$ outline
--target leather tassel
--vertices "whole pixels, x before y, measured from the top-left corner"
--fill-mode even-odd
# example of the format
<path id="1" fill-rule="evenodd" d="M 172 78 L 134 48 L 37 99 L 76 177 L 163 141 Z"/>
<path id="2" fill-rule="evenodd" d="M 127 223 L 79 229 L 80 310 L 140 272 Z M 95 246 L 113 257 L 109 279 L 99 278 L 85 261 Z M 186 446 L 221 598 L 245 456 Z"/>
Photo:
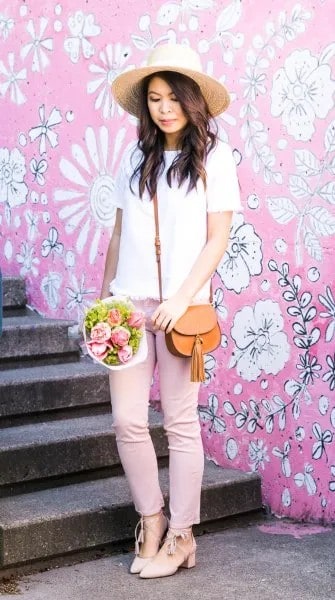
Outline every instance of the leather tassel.
<path id="1" fill-rule="evenodd" d="M 191 364 L 191 382 L 204 382 L 205 380 L 204 359 L 202 351 L 202 339 L 200 335 L 196 335 L 196 337 L 192 353 Z"/>

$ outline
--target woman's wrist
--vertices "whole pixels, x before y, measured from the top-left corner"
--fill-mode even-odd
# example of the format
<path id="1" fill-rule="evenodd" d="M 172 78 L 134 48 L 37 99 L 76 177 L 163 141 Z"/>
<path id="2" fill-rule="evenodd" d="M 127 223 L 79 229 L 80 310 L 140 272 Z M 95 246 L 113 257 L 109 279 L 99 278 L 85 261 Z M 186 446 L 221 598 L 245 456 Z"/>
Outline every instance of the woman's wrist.
<path id="1" fill-rule="evenodd" d="M 113 294 L 109 291 L 109 287 L 105 285 L 103 285 L 101 289 L 101 291 L 100 298 L 103 299 Z"/>
<path id="2" fill-rule="evenodd" d="M 188 304 L 188 305 L 191 304 L 191 303 L 193 299 L 193 294 L 192 294 L 187 290 L 183 290 L 183 288 L 179 289 L 174 296 L 174 298 L 178 301 L 184 302 Z"/>

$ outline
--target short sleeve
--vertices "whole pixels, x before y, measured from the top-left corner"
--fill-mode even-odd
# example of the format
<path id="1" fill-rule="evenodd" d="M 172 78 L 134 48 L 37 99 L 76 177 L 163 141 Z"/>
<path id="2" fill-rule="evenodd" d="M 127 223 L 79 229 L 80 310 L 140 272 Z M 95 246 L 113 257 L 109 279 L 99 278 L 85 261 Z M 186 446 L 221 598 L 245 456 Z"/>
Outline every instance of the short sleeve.
<path id="1" fill-rule="evenodd" d="M 123 209 L 124 207 L 124 201 L 126 192 L 129 187 L 133 166 L 132 156 L 137 144 L 131 143 L 126 149 L 123 154 L 118 168 L 116 174 L 114 181 L 114 187 L 111 200 L 112 204 L 118 208 Z"/>
<path id="2" fill-rule="evenodd" d="M 236 211 L 241 211 L 242 207 L 240 197 L 240 192 L 235 160 L 230 146 L 219 140 L 214 149 L 209 153 L 206 164 L 207 182 L 206 194 L 207 200 L 207 212 Z"/>

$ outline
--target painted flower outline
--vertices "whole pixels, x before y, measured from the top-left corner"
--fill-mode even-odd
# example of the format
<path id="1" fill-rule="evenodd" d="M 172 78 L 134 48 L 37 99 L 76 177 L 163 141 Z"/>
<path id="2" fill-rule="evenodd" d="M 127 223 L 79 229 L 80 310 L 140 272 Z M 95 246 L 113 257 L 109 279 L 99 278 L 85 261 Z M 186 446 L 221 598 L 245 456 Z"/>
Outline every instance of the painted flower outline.
<path id="1" fill-rule="evenodd" d="M 214 373 L 216 366 L 216 360 L 212 354 L 206 354 L 204 359 L 205 379 L 205 385 L 209 384 L 214 377 L 215 377 Z"/>
<path id="2" fill-rule="evenodd" d="M 306 463 L 304 466 L 304 473 L 298 473 L 294 476 L 294 480 L 297 486 L 300 488 L 305 486 L 309 496 L 315 495 L 317 491 L 317 487 L 316 483 L 312 474 L 314 470 L 312 466 Z"/>
<path id="3" fill-rule="evenodd" d="M 208 431 L 212 433 L 213 429 L 215 433 L 222 433 L 226 431 L 226 424 L 225 420 L 221 417 L 217 415 L 217 413 L 219 406 L 218 398 L 216 394 L 211 394 L 208 398 L 208 406 L 199 406 L 198 411 L 200 419 L 205 422 L 209 422 L 210 424 Z"/>
<path id="4" fill-rule="evenodd" d="M 34 181 L 38 181 L 36 182 L 41 186 L 45 184 L 45 179 L 44 174 L 48 168 L 48 164 L 46 160 L 42 159 L 38 161 L 34 158 L 32 158 L 30 162 L 30 170 L 32 173 L 34 177 Z"/>
<path id="5" fill-rule="evenodd" d="M 329 371 L 325 372 L 323 376 L 323 381 L 328 382 L 329 388 L 332 392 L 335 388 L 335 352 L 333 358 L 331 355 L 327 355 L 326 360 L 327 363 L 329 367 Z"/>
<path id="6" fill-rule="evenodd" d="M 288 478 L 291 476 L 291 468 L 289 460 L 289 455 L 291 448 L 289 441 L 285 441 L 283 449 L 282 451 L 279 447 L 274 447 L 272 451 L 272 454 L 281 460 L 281 469 L 284 476 Z"/>
<path id="7" fill-rule="evenodd" d="M 25 219 L 27 223 L 28 227 L 28 238 L 31 242 L 32 241 L 34 240 L 38 232 L 38 227 L 39 215 L 28 209 L 25 213 Z"/>
<path id="8" fill-rule="evenodd" d="M 222 281 L 227 289 L 240 293 L 242 289 L 247 288 L 250 283 L 251 276 L 258 275 L 262 272 L 262 242 L 259 236 L 255 232 L 254 227 L 250 224 L 244 222 L 243 214 L 235 214 L 229 240 L 228 247 L 222 260 L 217 269 Z"/>
<path id="9" fill-rule="evenodd" d="M 26 80 L 27 76 L 27 70 L 24 68 L 16 72 L 14 70 L 15 66 L 15 58 L 14 53 L 10 52 L 8 55 L 8 67 L 6 67 L 3 61 L 0 61 L 0 74 L 6 78 L 6 81 L 0 84 L 0 95 L 5 96 L 8 90 L 10 93 L 10 100 L 19 106 L 28 100 L 21 90 L 19 86 L 19 82 Z"/>
<path id="10" fill-rule="evenodd" d="M 64 245 L 58 241 L 58 231 L 53 225 L 49 230 L 48 234 L 48 238 L 44 239 L 42 244 L 41 255 L 45 258 L 49 256 L 50 254 L 54 255 L 56 254 L 60 255 L 63 253 Z"/>
<path id="11" fill-rule="evenodd" d="M 104 118 L 109 118 L 113 116 L 116 110 L 121 115 L 125 112 L 115 101 L 111 93 L 111 84 L 120 72 L 124 70 L 124 66 L 131 53 L 130 47 L 121 45 L 119 42 L 114 45 L 108 44 L 104 50 L 100 51 L 99 57 L 102 64 L 89 64 L 89 71 L 97 76 L 87 84 L 87 94 L 93 94 L 98 92 L 94 105 L 96 110 L 102 110 L 102 114 Z M 134 66 L 130 64 L 127 68 L 131 68 Z"/>
<path id="12" fill-rule="evenodd" d="M 322 429 L 319 423 L 315 422 L 313 425 L 312 430 L 313 434 L 317 441 L 313 444 L 312 453 L 312 457 L 314 460 L 318 460 L 322 458 L 323 454 L 325 454 L 328 463 L 328 458 L 326 450 L 326 444 L 331 444 L 333 440 L 333 433 L 329 430 L 322 431 Z"/>
<path id="13" fill-rule="evenodd" d="M 214 293 L 213 298 L 213 305 L 218 314 L 221 319 L 226 319 L 227 317 L 227 310 L 224 304 L 224 292 L 222 288 L 217 288 Z"/>
<path id="14" fill-rule="evenodd" d="M 197 0 L 196 2 L 193 0 L 184 0 L 180 3 L 170 1 L 164 2 L 160 7 L 157 14 L 157 22 L 160 26 L 169 27 L 176 22 L 179 17 L 184 27 L 181 28 L 186 30 L 185 22 L 187 18 L 191 19 L 191 24 L 194 17 L 193 12 L 212 8 L 214 4 L 214 0 Z"/>
<path id="15" fill-rule="evenodd" d="M 53 49 L 53 40 L 51 37 L 42 39 L 48 24 L 48 19 L 41 17 L 39 24 L 39 34 L 32 19 L 28 21 L 26 28 L 32 39 L 32 41 L 22 46 L 20 55 L 23 60 L 27 57 L 30 52 L 32 52 L 32 72 L 41 72 L 50 62 L 45 50 L 52 51 Z"/>
<path id="16" fill-rule="evenodd" d="M 331 79 L 331 67 L 327 64 L 320 64 L 317 58 L 311 54 L 310 50 L 296 50 L 285 60 L 285 65 L 274 73 L 273 79 L 271 112 L 276 117 L 280 117 L 287 130 L 296 140 L 307 141 L 311 138 L 315 130 L 314 122 L 316 117 L 324 119 L 333 107 L 333 94 L 335 90 L 335 81 Z"/>
<path id="17" fill-rule="evenodd" d="M 2 35 L 3 39 L 5 40 L 8 38 L 9 34 L 14 27 L 15 23 L 13 19 L 5 16 L 4 14 L 0 14 L 0 36 Z"/>
<path id="18" fill-rule="evenodd" d="M 85 287 L 85 277 L 83 274 L 79 282 L 77 278 L 73 273 L 71 276 L 71 281 L 72 287 L 66 287 L 66 292 L 69 299 L 65 307 L 71 312 L 77 309 L 78 320 L 80 319 L 84 312 L 85 308 L 90 306 L 91 302 L 87 297 L 92 295 L 96 290 L 93 288 L 90 289 Z"/>
<path id="19" fill-rule="evenodd" d="M 41 284 L 41 290 L 50 308 L 55 309 L 58 307 L 60 300 L 60 296 L 59 292 L 61 288 L 62 281 L 62 277 L 60 273 L 54 272 L 49 272 L 48 275 L 43 278 Z"/>
<path id="20" fill-rule="evenodd" d="M 16 261 L 23 266 L 20 269 L 20 275 L 23 277 L 30 273 L 35 276 L 39 275 L 38 274 L 38 266 L 40 262 L 38 258 L 34 256 L 35 251 L 33 246 L 29 246 L 27 242 L 21 242 L 21 252 L 16 255 Z"/>
<path id="21" fill-rule="evenodd" d="M 267 447 L 262 439 L 259 439 L 250 441 L 249 446 L 248 454 L 251 462 L 249 464 L 253 472 L 259 471 L 259 468 L 265 469 L 265 463 L 271 461 L 267 453 Z"/>
<path id="22" fill-rule="evenodd" d="M 11 209 L 27 202 L 28 187 L 24 182 L 24 177 L 26 173 L 25 160 L 23 154 L 16 148 L 10 151 L 6 148 L 0 148 L 0 202 L 5 202 L 5 211 L 7 223 L 9 224 L 11 220 Z"/>
<path id="23" fill-rule="evenodd" d="M 55 148 L 58 144 L 58 134 L 53 130 L 53 126 L 54 127 L 62 122 L 62 117 L 60 111 L 54 107 L 51 112 L 48 118 L 46 116 L 45 106 L 44 104 L 39 107 L 39 113 L 41 124 L 30 129 L 29 133 L 30 141 L 33 142 L 39 138 L 40 138 L 40 144 L 39 148 L 40 156 L 46 152 L 46 142 L 48 141 L 52 148 Z"/>
<path id="24" fill-rule="evenodd" d="M 166 33 L 154 40 L 151 29 L 151 16 L 148 14 L 142 14 L 139 19 L 139 28 L 143 35 L 133 34 L 131 36 L 133 42 L 136 48 L 140 50 L 147 50 L 151 48 L 154 48 L 161 43 L 171 41 L 171 43 L 175 43 L 176 39 L 176 35 L 174 31 L 170 29 Z"/>
<path id="25" fill-rule="evenodd" d="M 81 254 L 89 243 L 89 263 L 93 263 L 97 254 L 103 228 L 111 228 L 114 222 L 116 209 L 110 201 L 114 187 L 114 181 L 111 173 L 121 148 L 126 132 L 125 128 L 120 129 L 114 140 L 114 148 L 111 161 L 109 157 L 109 148 L 110 140 L 107 126 L 101 126 L 96 133 L 92 127 L 87 127 L 85 134 L 86 149 L 82 149 L 78 144 L 73 144 L 71 148 L 73 161 L 63 157 L 60 161 L 60 170 L 68 184 L 68 189 L 56 189 L 54 197 L 56 202 L 60 202 L 63 206 L 59 209 L 59 217 L 66 222 L 65 227 L 66 233 L 72 233 L 77 230 L 78 234 L 76 245 L 77 251 Z"/>
<path id="26" fill-rule="evenodd" d="M 64 41 L 64 48 L 73 63 L 78 63 L 80 56 L 80 51 L 82 51 L 84 58 L 89 59 L 94 55 L 95 50 L 88 38 L 96 36 L 101 33 L 101 27 L 94 23 L 94 14 L 85 15 L 82 11 L 78 10 L 75 14 L 70 16 L 68 20 L 68 26 L 70 30 L 71 36 Z"/>
<path id="27" fill-rule="evenodd" d="M 284 324 L 283 318 L 278 303 L 268 299 L 257 301 L 254 306 L 245 306 L 235 314 L 231 335 L 235 342 L 236 346 L 228 366 L 231 368 L 236 366 L 237 372 L 242 378 L 248 381 L 255 381 L 263 370 L 267 374 L 275 375 L 283 368 L 289 357 L 289 346 L 286 334 L 282 331 Z"/>
<path id="28" fill-rule="evenodd" d="M 317 361 L 317 359 L 315 356 L 311 356 L 309 352 L 307 352 L 303 355 L 299 354 L 300 363 L 296 364 L 297 369 L 301 371 L 299 377 L 304 385 L 309 385 L 310 383 L 314 384 L 314 379 L 320 377 L 319 371 L 323 368 Z"/>
<path id="29" fill-rule="evenodd" d="M 320 317 L 331 319 L 327 326 L 326 332 L 325 336 L 326 342 L 330 342 L 335 335 L 335 300 L 331 289 L 328 285 L 326 288 L 326 293 L 324 297 L 321 293 L 318 297 L 321 304 L 326 308 L 326 312 L 320 312 Z"/>
<path id="30" fill-rule="evenodd" d="M 240 0 L 233 0 L 228 4 L 227 4 L 219 14 L 216 20 L 215 27 L 215 35 L 210 39 L 201 39 L 198 45 L 199 52 L 206 53 L 213 44 L 218 43 L 222 49 L 222 55 L 224 62 L 231 65 L 233 60 L 233 52 L 231 48 L 235 49 L 240 48 L 243 44 L 244 36 L 241 32 L 235 33 L 234 30 L 242 14 L 242 6 Z"/>
<path id="31" fill-rule="evenodd" d="M 243 98 L 250 98 L 251 101 L 255 101 L 259 94 L 264 95 L 266 92 L 266 87 L 264 84 L 267 78 L 266 74 L 262 72 L 258 74 L 253 66 L 247 66 L 246 71 L 245 77 L 241 77 L 240 81 L 247 86 L 243 94 Z"/>

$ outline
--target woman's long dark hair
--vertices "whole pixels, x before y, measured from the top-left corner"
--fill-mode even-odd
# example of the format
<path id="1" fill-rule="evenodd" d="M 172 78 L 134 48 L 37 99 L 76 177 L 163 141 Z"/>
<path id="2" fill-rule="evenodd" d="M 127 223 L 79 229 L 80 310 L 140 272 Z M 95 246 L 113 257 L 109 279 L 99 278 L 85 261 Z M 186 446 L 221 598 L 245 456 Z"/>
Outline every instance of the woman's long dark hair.
<path id="1" fill-rule="evenodd" d="M 169 85 L 180 104 L 187 119 L 187 124 L 180 134 L 179 145 L 180 151 L 167 172 L 167 180 L 170 188 L 172 184 L 172 178 L 175 177 L 180 187 L 184 181 L 189 180 L 188 192 L 196 186 L 199 177 L 206 188 L 206 173 L 204 165 L 207 154 L 214 147 L 217 137 L 217 132 L 210 129 L 210 123 L 211 115 L 206 102 L 197 83 L 188 77 L 175 72 L 162 71 L 143 79 L 141 94 L 141 115 L 138 130 L 138 142 L 137 146 L 142 152 L 141 160 L 135 169 L 130 181 L 131 189 L 134 181 L 138 179 L 140 197 L 142 197 L 146 188 L 152 198 L 157 189 L 157 179 L 164 168 L 164 144 L 165 138 L 164 134 L 151 119 L 147 103 L 148 87 L 151 79 L 156 76 L 161 78 Z"/>

